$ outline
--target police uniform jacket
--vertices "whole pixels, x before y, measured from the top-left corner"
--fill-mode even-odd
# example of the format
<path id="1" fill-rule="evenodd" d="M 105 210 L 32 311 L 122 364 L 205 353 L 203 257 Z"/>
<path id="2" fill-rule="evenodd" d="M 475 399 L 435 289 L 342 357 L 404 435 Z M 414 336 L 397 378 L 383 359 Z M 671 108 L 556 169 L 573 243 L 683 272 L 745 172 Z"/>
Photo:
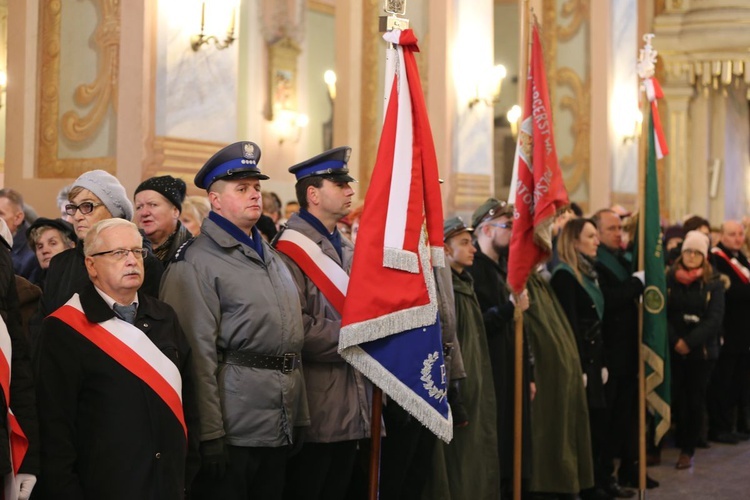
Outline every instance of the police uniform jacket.
<path id="1" fill-rule="evenodd" d="M 28 345 L 22 331 L 18 297 L 10 252 L 0 246 L 0 314 L 7 327 L 11 342 L 12 353 L 11 364 L 11 407 L 21 428 L 29 441 L 29 447 L 19 472 L 39 475 L 39 443 L 36 401 Z M 8 439 L 7 402 L 1 390 L 0 393 L 0 432 L 4 438 L 0 439 L 0 474 L 4 475 L 11 471 L 10 451 Z"/>
<path id="2" fill-rule="evenodd" d="M 188 444 L 181 425 L 164 401 L 143 381 L 78 332 L 56 317 L 48 317 L 43 322 L 40 343 L 39 375 L 37 385 L 42 443 L 42 473 L 34 498 L 61 500 L 69 499 L 150 500 L 184 499 L 186 487 L 198 468 L 196 427 L 197 414 L 190 372 L 191 354 L 175 313 L 168 305 L 144 294 L 138 294 L 139 304 L 134 324 L 179 368 L 182 378 L 183 409 L 189 436 Z M 116 315 L 90 283 L 80 294 L 81 305 L 88 321 L 98 323 L 112 319 Z"/>
<path id="3" fill-rule="evenodd" d="M 305 435 L 305 441 L 322 443 L 359 439 L 370 436 L 371 396 L 372 384 L 338 354 L 338 344 L 341 325 L 341 312 L 335 310 L 317 287 L 289 257 L 281 253 L 282 258 L 289 268 L 299 292 L 305 336 L 302 354 L 305 382 L 310 415 L 310 426 Z M 342 259 L 328 239 L 295 213 L 287 223 L 287 228 L 298 231 L 314 242 L 324 253 L 342 267 L 348 274 L 351 268 L 353 253 L 353 245 L 342 237 Z"/>
<path id="4" fill-rule="evenodd" d="M 276 252 L 263 241 L 263 259 L 253 248 L 239 241 L 207 217 L 203 222 L 200 235 L 185 245 L 166 270 L 160 291 L 161 297 L 177 311 L 194 354 L 194 369 L 200 419 L 200 441 L 206 441 L 226 436 L 227 444 L 246 447 L 277 447 L 290 444 L 294 426 L 309 425 L 309 418 L 301 369 L 295 369 L 288 373 L 272 369 L 219 363 L 217 351 L 238 351 L 269 356 L 282 356 L 286 353 L 301 353 L 304 337 L 298 292 L 290 273 Z"/>

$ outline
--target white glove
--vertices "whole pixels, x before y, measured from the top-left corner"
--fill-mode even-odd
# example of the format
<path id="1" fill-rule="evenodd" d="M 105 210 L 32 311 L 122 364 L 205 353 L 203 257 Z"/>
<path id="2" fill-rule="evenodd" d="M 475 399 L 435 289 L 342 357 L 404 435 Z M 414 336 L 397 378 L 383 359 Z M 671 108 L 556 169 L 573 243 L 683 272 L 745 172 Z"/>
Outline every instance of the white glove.
<path id="1" fill-rule="evenodd" d="M 639 279 L 644 286 L 645 286 L 645 271 L 643 270 L 639 271 L 637 271 L 632 274 L 632 276 Z"/>
<path id="2" fill-rule="evenodd" d="M 609 376 L 608 370 L 606 367 L 602 367 L 601 371 L 601 375 L 603 384 L 606 384 L 608 380 L 608 376 Z"/>
<path id="3" fill-rule="evenodd" d="M 583 382 L 585 389 L 587 386 L 587 376 L 584 372 L 583 377 Z"/>
<path id="4" fill-rule="evenodd" d="M 18 500 L 28 500 L 36 483 L 37 479 L 35 475 L 23 473 L 18 473 L 15 478 L 18 489 Z"/>

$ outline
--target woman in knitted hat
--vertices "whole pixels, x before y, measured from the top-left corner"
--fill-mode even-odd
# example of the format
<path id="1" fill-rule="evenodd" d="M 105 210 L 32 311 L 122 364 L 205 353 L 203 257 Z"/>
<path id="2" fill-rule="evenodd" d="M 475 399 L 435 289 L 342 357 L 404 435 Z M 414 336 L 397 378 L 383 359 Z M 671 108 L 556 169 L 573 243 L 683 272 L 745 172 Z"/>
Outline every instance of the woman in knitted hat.
<path id="1" fill-rule="evenodd" d="M 135 222 L 152 244 L 154 254 L 166 267 L 182 244 L 193 236 L 180 221 L 182 206 L 186 193 L 186 183 L 181 179 L 167 175 L 147 179 L 140 184 L 135 191 L 134 199 L 135 203 Z"/>
<path id="2" fill-rule="evenodd" d="M 681 254 L 667 273 L 668 302 L 667 309 L 670 345 L 672 349 L 672 381 L 673 411 L 677 425 L 677 445 L 682 449 L 676 464 L 676 469 L 689 469 L 693 464 L 693 457 L 700 435 L 705 408 L 706 392 L 711 372 L 719 351 L 718 338 L 724 315 L 725 287 L 708 260 L 709 238 L 702 232 L 694 230 L 687 233 L 682 244 Z"/>

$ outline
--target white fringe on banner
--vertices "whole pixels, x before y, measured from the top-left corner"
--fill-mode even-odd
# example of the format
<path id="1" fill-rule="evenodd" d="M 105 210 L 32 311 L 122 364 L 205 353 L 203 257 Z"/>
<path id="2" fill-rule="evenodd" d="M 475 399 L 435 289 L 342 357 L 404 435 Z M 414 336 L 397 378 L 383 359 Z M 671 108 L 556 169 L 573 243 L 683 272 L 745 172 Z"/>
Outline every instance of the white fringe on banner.
<path id="1" fill-rule="evenodd" d="M 416 253 L 410 251 L 397 248 L 389 248 L 384 248 L 383 266 L 388 268 L 400 270 L 416 274 L 419 272 L 419 267 L 417 255 Z"/>

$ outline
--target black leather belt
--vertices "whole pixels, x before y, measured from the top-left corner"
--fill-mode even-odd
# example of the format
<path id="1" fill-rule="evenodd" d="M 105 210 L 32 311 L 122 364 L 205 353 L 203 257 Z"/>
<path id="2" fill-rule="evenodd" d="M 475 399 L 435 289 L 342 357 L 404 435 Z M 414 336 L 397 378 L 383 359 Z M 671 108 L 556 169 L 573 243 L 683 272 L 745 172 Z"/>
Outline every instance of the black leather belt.
<path id="1" fill-rule="evenodd" d="M 301 366 L 301 358 L 299 354 L 295 353 L 286 353 L 281 356 L 265 355 L 256 353 L 234 350 L 236 351 L 219 351 L 217 355 L 219 363 L 230 364 L 254 368 L 258 368 L 276 370 L 286 373 L 290 373 Z"/>

